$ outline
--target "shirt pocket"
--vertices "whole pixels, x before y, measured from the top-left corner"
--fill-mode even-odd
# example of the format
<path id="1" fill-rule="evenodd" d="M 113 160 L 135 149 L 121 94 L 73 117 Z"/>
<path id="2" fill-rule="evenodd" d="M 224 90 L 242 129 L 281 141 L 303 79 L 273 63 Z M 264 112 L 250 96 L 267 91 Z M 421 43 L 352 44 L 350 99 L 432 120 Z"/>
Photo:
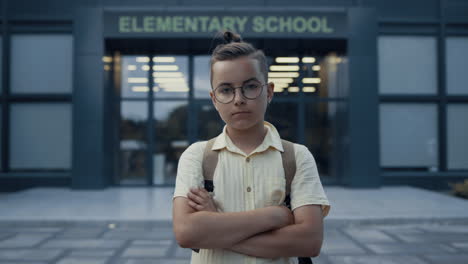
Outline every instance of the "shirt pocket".
<path id="1" fill-rule="evenodd" d="M 285 196 L 285 181 L 284 177 L 270 177 L 267 185 L 265 201 L 266 201 L 266 205 L 264 206 L 273 206 L 280 205 L 284 202 Z"/>

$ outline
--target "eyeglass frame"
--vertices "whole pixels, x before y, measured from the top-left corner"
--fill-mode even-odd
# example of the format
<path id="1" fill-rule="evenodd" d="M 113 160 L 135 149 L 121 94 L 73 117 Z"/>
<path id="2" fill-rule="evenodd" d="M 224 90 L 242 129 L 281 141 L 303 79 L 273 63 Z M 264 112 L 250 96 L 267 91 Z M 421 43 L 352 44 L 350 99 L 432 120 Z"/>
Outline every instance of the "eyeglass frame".
<path id="1" fill-rule="evenodd" d="M 219 86 L 217 87 L 213 90 L 213 94 L 216 100 L 220 103 L 224 104 L 228 104 L 232 102 L 235 98 L 236 93 L 236 89 L 241 89 L 241 96 L 248 100 L 255 100 L 259 97 L 260 97 L 263 92 L 263 88 L 264 86 L 269 84 L 268 82 L 263 84 L 260 83 L 261 91 L 255 98 L 249 98 L 244 95 L 244 90 L 242 89 L 244 86 L 245 85 L 234 87 L 236 86 L 230 87 L 234 89 L 234 91 L 233 96 L 231 100 L 225 103 L 220 101 L 216 96 L 216 90 L 222 87 L 223 86 Z"/>

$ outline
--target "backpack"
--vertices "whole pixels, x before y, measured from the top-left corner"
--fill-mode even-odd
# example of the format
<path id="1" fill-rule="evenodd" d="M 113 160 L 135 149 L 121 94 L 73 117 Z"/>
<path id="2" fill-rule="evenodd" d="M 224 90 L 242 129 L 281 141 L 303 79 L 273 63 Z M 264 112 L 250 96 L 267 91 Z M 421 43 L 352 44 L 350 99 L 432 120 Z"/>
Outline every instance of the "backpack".
<path id="1" fill-rule="evenodd" d="M 291 209 L 290 200 L 290 196 L 291 184 L 294 178 L 296 171 L 296 163 L 294 149 L 294 143 L 282 139 L 282 145 L 284 150 L 281 154 L 283 167 L 284 169 L 286 181 L 286 194 L 285 198 L 284 205 Z M 204 188 L 209 192 L 213 192 L 214 190 L 213 180 L 214 172 L 218 162 L 218 157 L 219 151 L 212 150 L 212 147 L 216 139 L 216 137 L 209 140 L 206 145 L 203 156 L 202 167 L 202 171 L 204 179 Z M 312 261 L 310 257 L 298 257 L 298 264 L 312 264 Z M 192 249 L 196 252 L 199 252 L 199 249 Z"/>

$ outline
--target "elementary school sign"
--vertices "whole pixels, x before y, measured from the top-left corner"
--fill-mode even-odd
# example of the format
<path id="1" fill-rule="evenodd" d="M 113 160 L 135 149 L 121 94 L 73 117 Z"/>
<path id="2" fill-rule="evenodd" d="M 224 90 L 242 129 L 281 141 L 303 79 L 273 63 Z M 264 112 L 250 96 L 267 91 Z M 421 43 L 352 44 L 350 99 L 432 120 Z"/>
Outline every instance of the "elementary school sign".
<path id="1" fill-rule="evenodd" d="M 244 36 L 281 37 L 316 37 L 325 37 L 330 38 L 345 37 L 346 29 L 346 14 L 343 12 L 317 12 L 313 13 L 305 12 L 264 12 L 257 14 L 252 12 L 236 14 L 232 12 L 223 14 L 211 12 L 157 12 L 153 13 L 144 11 L 146 12 L 113 12 L 105 13 L 105 35 L 108 37 L 177 37 L 186 36 L 211 37 L 215 33 L 224 30 L 231 30 Z"/>

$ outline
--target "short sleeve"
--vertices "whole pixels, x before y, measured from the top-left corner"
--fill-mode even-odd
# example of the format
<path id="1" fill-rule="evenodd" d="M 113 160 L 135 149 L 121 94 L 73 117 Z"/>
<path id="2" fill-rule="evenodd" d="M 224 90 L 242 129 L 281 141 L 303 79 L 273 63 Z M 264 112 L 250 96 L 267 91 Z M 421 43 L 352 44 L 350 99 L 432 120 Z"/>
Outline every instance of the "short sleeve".
<path id="1" fill-rule="evenodd" d="M 192 187 L 203 187 L 204 185 L 203 177 L 202 172 L 202 164 L 204 149 L 207 142 L 203 141 L 204 142 L 197 142 L 189 146 L 182 154 L 179 160 L 178 166 L 174 193 L 173 198 L 181 196 L 187 198 L 187 194 Z"/>
<path id="2" fill-rule="evenodd" d="M 327 216 L 330 209 L 330 204 L 325 193 L 322 185 L 320 179 L 315 161 L 310 151 L 305 146 L 297 144 L 294 144 L 296 163 L 296 173 L 291 184 L 291 209 L 293 210 L 301 206 L 314 204 L 322 206 L 322 213 L 323 217 Z"/>

